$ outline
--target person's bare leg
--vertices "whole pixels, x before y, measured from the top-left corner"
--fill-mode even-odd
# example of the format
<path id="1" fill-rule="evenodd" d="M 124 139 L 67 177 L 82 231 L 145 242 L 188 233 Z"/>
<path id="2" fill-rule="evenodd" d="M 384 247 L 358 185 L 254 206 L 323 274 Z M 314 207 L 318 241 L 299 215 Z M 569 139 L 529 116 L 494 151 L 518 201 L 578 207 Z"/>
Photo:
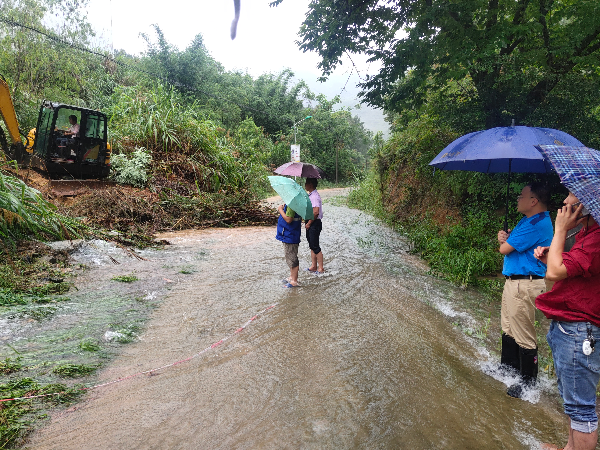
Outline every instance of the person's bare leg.
<path id="1" fill-rule="evenodd" d="M 541 450 L 562 450 L 557 446 L 553 444 L 545 443 L 544 442 L 541 446 Z"/>
<path id="2" fill-rule="evenodd" d="M 564 448 L 564 450 L 595 450 L 598 440 L 598 432 L 597 430 L 591 433 L 585 433 L 574 430 L 570 428 L 569 433 L 569 440 L 567 444 Z"/>
<path id="3" fill-rule="evenodd" d="M 313 251 L 311 249 L 311 265 L 308 270 L 312 272 L 318 271 L 316 270 L 318 269 L 317 262 L 317 257 Z"/>
<path id="4" fill-rule="evenodd" d="M 296 266 L 290 270 L 290 284 L 294 285 L 292 286 L 297 286 L 298 284 L 298 280 L 299 266 Z"/>
<path id="5" fill-rule="evenodd" d="M 318 269 L 317 270 L 322 273 L 324 272 L 323 261 L 323 255 L 322 251 L 315 256 L 316 262 L 316 267 L 318 267 Z"/>
<path id="6" fill-rule="evenodd" d="M 573 430 L 569 425 L 569 434 L 568 441 L 563 450 L 566 449 L 572 450 L 573 448 Z"/>

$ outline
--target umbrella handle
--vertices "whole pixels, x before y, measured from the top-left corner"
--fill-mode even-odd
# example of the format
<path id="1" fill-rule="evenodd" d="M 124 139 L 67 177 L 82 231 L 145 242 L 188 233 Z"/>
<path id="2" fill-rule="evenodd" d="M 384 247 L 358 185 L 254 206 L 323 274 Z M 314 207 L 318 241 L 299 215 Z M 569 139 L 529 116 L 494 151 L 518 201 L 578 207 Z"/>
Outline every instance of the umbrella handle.
<path id="1" fill-rule="evenodd" d="M 506 196 L 506 207 L 503 230 L 508 233 L 508 226 L 507 222 L 509 207 L 509 191 L 510 187 L 511 171 L 511 167 L 512 159 L 509 159 L 509 163 L 508 178 Z"/>

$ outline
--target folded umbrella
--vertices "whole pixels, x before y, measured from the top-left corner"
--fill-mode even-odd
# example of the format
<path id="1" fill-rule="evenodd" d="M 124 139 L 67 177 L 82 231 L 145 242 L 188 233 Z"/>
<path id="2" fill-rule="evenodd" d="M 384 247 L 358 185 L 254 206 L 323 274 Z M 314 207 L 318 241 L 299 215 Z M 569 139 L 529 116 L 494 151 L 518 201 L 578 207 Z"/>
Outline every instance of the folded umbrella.
<path id="1" fill-rule="evenodd" d="M 278 194 L 282 198 L 283 202 L 287 205 L 304 219 L 309 220 L 314 219 L 312 204 L 308 195 L 304 189 L 297 183 L 293 180 L 289 178 L 278 176 L 268 176 L 269 180 L 273 188 Z"/>
<path id="2" fill-rule="evenodd" d="M 275 169 L 274 172 L 280 175 L 294 176 L 298 177 L 307 178 L 322 178 L 324 171 L 317 166 L 309 163 L 299 162 L 290 162 L 282 165 Z"/>
<path id="3" fill-rule="evenodd" d="M 596 222 L 600 224 L 600 152 L 583 146 L 579 147 L 550 145 L 539 145 L 537 147 L 542 155 L 549 161 L 560 178 L 562 184 L 570 190 L 589 211 Z"/>

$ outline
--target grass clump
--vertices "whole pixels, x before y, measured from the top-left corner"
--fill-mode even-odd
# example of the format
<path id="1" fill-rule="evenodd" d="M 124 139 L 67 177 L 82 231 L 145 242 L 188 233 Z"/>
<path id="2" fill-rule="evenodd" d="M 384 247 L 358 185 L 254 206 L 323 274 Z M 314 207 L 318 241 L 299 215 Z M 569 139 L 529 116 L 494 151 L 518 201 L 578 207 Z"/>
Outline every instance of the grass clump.
<path id="1" fill-rule="evenodd" d="M 91 352 L 96 352 L 100 350 L 101 348 L 97 341 L 92 339 L 88 339 L 81 341 L 79 344 L 79 348 L 84 351 Z"/>
<path id="2" fill-rule="evenodd" d="M 9 401 L 0 403 L 0 448 L 15 448 L 23 444 L 24 439 L 31 430 L 35 421 L 40 419 L 44 416 L 43 409 L 48 405 L 70 404 L 78 399 L 84 391 L 80 386 L 68 387 L 62 384 L 53 384 L 41 385 L 32 378 L 20 378 L 0 385 L 0 399 L 29 397 L 39 395 L 55 394 L 40 398 Z"/>
<path id="3" fill-rule="evenodd" d="M 132 343 L 137 337 L 139 333 L 142 329 L 141 325 L 135 321 L 124 324 L 122 323 L 117 323 L 109 324 L 112 333 L 114 334 L 112 340 L 122 344 Z"/>
<path id="4" fill-rule="evenodd" d="M 83 364 L 72 364 L 68 363 L 55 367 L 51 372 L 63 378 L 78 378 L 86 376 L 92 373 L 96 370 L 96 367 L 91 366 Z"/>
<path id="5" fill-rule="evenodd" d="M 5 289 L 0 289 L 0 306 L 7 306 L 24 305 L 28 303 L 28 299 L 21 293 L 17 293 L 12 290 L 4 288 Z"/>
<path id="6" fill-rule="evenodd" d="M 184 274 L 192 274 L 196 272 L 196 270 L 193 266 L 189 265 L 185 265 L 187 266 L 183 266 L 179 271 L 179 273 Z"/>
<path id="7" fill-rule="evenodd" d="M 6 375 L 14 373 L 20 371 L 22 368 L 22 364 L 20 363 L 21 357 L 14 358 L 16 359 L 6 358 L 4 361 L 0 361 L 0 374 Z"/>
<path id="8" fill-rule="evenodd" d="M 138 281 L 138 277 L 137 276 L 133 274 L 129 274 L 129 275 L 116 276 L 111 279 L 115 281 L 127 283 Z"/>

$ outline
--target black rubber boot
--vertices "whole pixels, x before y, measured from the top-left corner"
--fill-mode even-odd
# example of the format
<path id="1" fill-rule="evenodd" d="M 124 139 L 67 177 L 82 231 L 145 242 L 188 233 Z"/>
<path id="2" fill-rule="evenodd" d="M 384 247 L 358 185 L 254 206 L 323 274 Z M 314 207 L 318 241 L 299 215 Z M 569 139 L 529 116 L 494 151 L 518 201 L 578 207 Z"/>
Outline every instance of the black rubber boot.
<path id="1" fill-rule="evenodd" d="M 534 385 L 537 379 L 538 371 L 538 353 L 537 349 L 531 349 L 519 348 L 521 381 L 518 383 L 508 388 L 507 393 L 510 397 L 521 398 L 524 388 Z"/>
<path id="2" fill-rule="evenodd" d="M 514 338 L 502 332 L 501 364 L 514 368 L 516 371 L 520 371 L 521 367 L 519 352 L 520 347 L 516 342 Z"/>

